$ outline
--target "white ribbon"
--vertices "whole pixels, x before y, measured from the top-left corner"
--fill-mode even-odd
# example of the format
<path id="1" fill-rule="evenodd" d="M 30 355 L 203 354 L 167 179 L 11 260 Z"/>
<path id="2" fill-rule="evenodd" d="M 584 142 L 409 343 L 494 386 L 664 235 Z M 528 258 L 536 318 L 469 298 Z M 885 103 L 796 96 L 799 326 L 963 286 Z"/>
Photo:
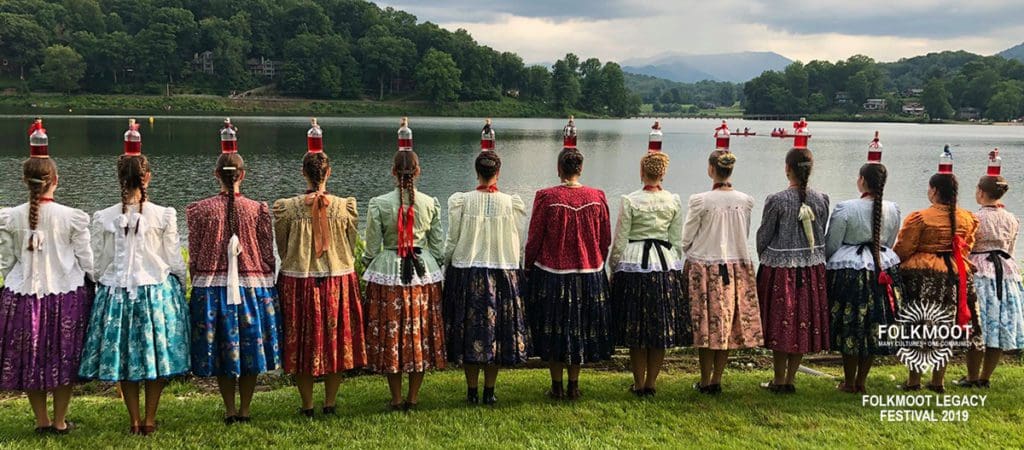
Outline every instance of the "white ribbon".
<path id="1" fill-rule="evenodd" d="M 143 243 L 146 231 L 148 231 L 143 216 L 137 212 L 131 212 L 129 213 L 120 215 L 117 222 L 119 226 L 115 233 L 128 233 L 125 237 L 125 244 L 127 255 L 127 261 L 125 266 L 125 270 L 122 276 L 122 281 L 128 292 L 129 300 L 138 300 L 138 286 L 137 279 L 135 275 L 137 258 L 136 256 L 137 250 Z"/>
<path id="2" fill-rule="evenodd" d="M 228 245 L 228 264 L 227 287 L 227 305 L 240 305 L 241 302 L 238 261 L 238 257 L 241 253 L 240 243 L 237 235 L 232 235 Z"/>
<path id="3" fill-rule="evenodd" d="M 802 222 L 805 235 L 811 248 L 815 247 L 815 240 L 812 225 L 812 223 L 815 219 L 815 215 L 811 207 L 805 203 L 803 203 L 800 208 L 798 218 Z"/>
<path id="4" fill-rule="evenodd" d="M 31 230 L 27 239 L 27 243 L 35 250 L 27 253 L 28 264 L 31 282 L 31 292 L 38 295 L 41 289 L 41 276 L 37 267 L 37 256 L 42 250 L 44 240 L 42 234 L 37 230 Z"/>

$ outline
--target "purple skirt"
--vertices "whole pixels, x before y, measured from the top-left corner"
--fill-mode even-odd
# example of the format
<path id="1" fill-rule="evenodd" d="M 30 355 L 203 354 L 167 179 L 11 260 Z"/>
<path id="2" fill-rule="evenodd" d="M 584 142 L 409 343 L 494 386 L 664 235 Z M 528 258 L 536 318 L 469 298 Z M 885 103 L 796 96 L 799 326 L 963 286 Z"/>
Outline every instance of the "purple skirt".
<path id="1" fill-rule="evenodd" d="M 5 288 L 0 295 L 0 390 L 13 391 L 47 391 L 74 383 L 78 380 L 77 376 L 94 296 L 91 289 L 83 286 L 72 292 L 48 295 L 40 298 L 33 295 L 19 295 Z"/>

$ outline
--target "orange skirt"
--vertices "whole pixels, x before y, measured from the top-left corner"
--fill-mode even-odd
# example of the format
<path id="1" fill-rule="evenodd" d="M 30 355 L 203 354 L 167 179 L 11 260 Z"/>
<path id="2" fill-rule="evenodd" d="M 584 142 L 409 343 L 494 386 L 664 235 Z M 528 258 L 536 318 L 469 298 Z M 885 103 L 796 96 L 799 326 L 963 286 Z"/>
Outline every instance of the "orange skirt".
<path id="1" fill-rule="evenodd" d="M 445 364 L 444 323 L 442 319 L 442 283 L 413 286 L 389 286 L 368 282 L 366 293 L 366 345 L 368 360 L 367 368 L 380 373 L 404 373 L 421 372 L 431 369 L 443 369 Z"/>
<path id="2" fill-rule="evenodd" d="M 282 309 L 284 345 L 283 352 L 283 365 L 286 373 L 320 376 L 363 367 L 366 363 L 363 314 L 357 274 L 353 273 L 343 276 L 315 278 L 297 278 L 281 275 L 279 282 L 279 296 Z"/>

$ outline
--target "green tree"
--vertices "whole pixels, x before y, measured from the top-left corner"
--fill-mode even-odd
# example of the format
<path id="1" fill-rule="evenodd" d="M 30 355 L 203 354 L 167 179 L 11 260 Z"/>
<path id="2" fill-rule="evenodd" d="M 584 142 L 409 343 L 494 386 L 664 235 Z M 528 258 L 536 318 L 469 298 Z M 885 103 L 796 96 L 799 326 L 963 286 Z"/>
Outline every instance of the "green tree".
<path id="1" fill-rule="evenodd" d="M 784 75 L 786 86 L 792 96 L 798 99 L 807 100 L 809 93 L 809 74 L 801 62 L 797 61 L 792 63 L 785 68 Z"/>
<path id="2" fill-rule="evenodd" d="M 502 52 L 496 60 L 496 74 L 502 88 L 502 93 L 504 94 L 510 91 L 521 91 L 526 81 L 527 76 L 527 72 L 522 59 L 519 55 L 511 52 Z"/>
<path id="3" fill-rule="evenodd" d="M 25 69 L 33 67 L 41 60 L 44 48 L 46 48 L 48 33 L 29 16 L 9 13 L 0 13 L 0 55 L 18 70 L 21 78 L 24 79 Z"/>
<path id="4" fill-rule="evenodd" d="M 633 103 L 631 96 L 625 85 L 624 73 L 618 63 L 611 62 L 607 62 L 600 71 L 605 85 L 605 95 L 607 111 L 614 116 L 621 117 L 626 116 L 632 113 Z"/>
<path id="5" fill-rule="evenodd" d="M 412 42 L 405 38 L 392 35 L 384 25 L 376 25 L 371 27 L 367 34 L 359 40 L 357 44 L 362 60 L 362 66 L 367 78 L 377 81 L 379 96 L 379 100 L 383 100 L 385 80 L 398 76 L 402 69 L 411 66 L 416 56 L 416 48 Z"/>
<path id="6" fill-rule="evenodd" d="M 610 104 L 609 94 L 610 94 L 604 75 L 601 62 L 596 58 L 590 58 L 580 64 L 579 71 L 581 80 L 580 85 L 580 96 L 579 107 L 585 110 L 597 112 L 602 110 Z"/>
<path id="7" fill-rule="evenodd" d="M 558 60 L 553 67 L 551 93 L 554 105 L 561 110 L 564 111 L 574 108 L 579 100 L 581 94 L 579 81 L 575 72 L 565 60 Z"/>
<path id="8" fill-rule="evenodd" d="M 552 80 L 552 76 L 549 70 L 543 66 L 534 65 L 527 69 L 526 80 L 521 96 L 527 99 L 534 100 L 544 100 L 549 99 Z"/>
<path id="9" fill-rule="evenodd" d="M 929 117 L 936 119 L 947 119 L 953 116 L 954 111 L 950 103 L 950 95 L 946 88 L 945 83 L 942 79 L 937 78 L 929 80 L 925 85 L 921 97 L 921 103 Z"/>
<path id="10" fill-rule="evenodd" d="M 106 29 L 103 13 L 97 0 L 63 0 L 62 6 L 67 12 L 66 19 L 68 28 L 72 31 L 87 31 L 97 35 L 105 33 Z"/>
<path id="11" fill-rule="evenodd" d="M 1000 83 L 995 93 L 991 97 L 987 105 L 985 116 L 991 119 L 1001 121 L 1008 121 L 1020 117 L 1022 104 L 1024 104 L 1024 92 L 1019 84 L 1015 82 L 1005 82 Z"/>
<path id="12" fill-rule="evenodd" d="M 289 40 L 285 45 L 284 51 L 290 58 L 283 64 L 280 85 L 285 93 L 307 95 L 328 98 L 357 98 L 361 91 L 361 87 L 357 61 L 351 54 L 350 46 L 346 40 L 336 35 L 319 35 L 308 33 L 302 33 Z"/>
<path id="13" fill-rule="evenodd" d="M 40 76 L 48 86 L 55 90 L 67 93 L 78 89 L 80 81 L 85 73 L 86 66 L 83 57 L 70 47 L 62 45 L 54 45 L 45 49 L 43 63 L 40 67 L 39 72 Z"/>
<path id="14" fill-rule="evenodd" d="M 458 94 L 461 88 L 461 71 L 450 54 L 434 49 L 429 49 L 417 67 L 415 76 L 419 88 L 433 104 L 441 104 L 458 100 Z"/>
<path id="15" fill-rule="evenodd" d="M 1000 79 L 999 74 L 993 69 L 986 68 L 973 74 L 967 74 L 968 82 L 963 97 L 963 102 L 965 106 L 972 106 L 980 109 L 987 105 Z"/>

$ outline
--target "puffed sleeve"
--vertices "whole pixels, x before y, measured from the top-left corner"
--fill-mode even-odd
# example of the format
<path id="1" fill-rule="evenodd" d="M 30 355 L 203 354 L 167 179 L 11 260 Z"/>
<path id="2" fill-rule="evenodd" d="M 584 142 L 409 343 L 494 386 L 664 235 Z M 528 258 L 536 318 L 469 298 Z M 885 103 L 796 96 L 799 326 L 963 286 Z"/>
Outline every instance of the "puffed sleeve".
<path id="1" fill-rule="evenodd" d="M 525 231 L 525 224 L 526 210 L 525 203 L 519 195 L 513 193 L 512 198 L 512 205 L 517 234 L 515 244 L 518 249 L 521 244 Z M 517 263 L 521 263 L 523 261 L 517 261 Z"/>
<path id="2" fill-rule="evenodd" d="M 365 247 L 363 257 L 364 265 L 368 266 L 381 250 L 383 245 L 383 238 L 381 214 L 380 199 L 374 198 L 369 201 L 367 213 L 365 234 L 364 238 L 365 242 Z"/>
<path id="3" fill-rule="evenodd" d="M 1015 256 L 1015 248 L 1016 242 L 1018 238 L 1020 225 L 1019 219 L 1014 216 L 1012 221 L 1013 227 L 1010 234 L 1010 239 L 1008 248 L 1008 252 L 1011 256 L 1011 258 Z"/>
<path id="4" fill-rule="evenodd" d="M 171 274 L 175 275 L 182 283 L 186 279 L 187 271 L 181 250 L 175 209 L 168 206 L 165 210 L 164 220 L 165 222 L 162 237 L 162 245 L 166 261 L 170 267 Z"/>
<path id="5" fill-rule="evenodd" d="M 620 210 L 617 221 L 611 252 L 609 259 L 609 265 L 612 271 L 614 271 L 622 257 L 624 250 L 628 243 L 628 239 L 631 228 L 632 215 L 631 213 L 632 209 L 628 196 L 622 196 Z"/>
<path id="6" fill-rule="evenodd" d="M 914 211 L 904 220 L 903 225 L 899 232 L 895 245 L 893 249 L 902 261 L 907 261 L 909 257 L 916 252 L 921 235 L 925 225 L 923 218 L 920 212 Z"/>
<path id="7" fill-rule="evenodd" d="M 681 233 L 681 242 L 680 249 L 684 254 L 690 250 L 700 233 L 704 213 L 703 202 L 703 196 L 699 194 L 694 194 L 689 197 L 688 202 L 688 209 Z"/>
<path id="8" fill-rule="evenodd" d="M 278 254 L 282 261 L 287 259 L 289 235 L 291 224 L 291 217 L 288 210 L 288 199 L 279 199 L 274 202 L 272 210 L 273 212 L 273 222 L 274 236 Z"/>
<path id="9" fill-rule="evenodd" d="M 542 191 L 538 191 L 535 195 L 528 232 L 527 241 L 525 248 L 525 267 L 527 270 L 532 269 L 538 257 L 544 236 L 544 231 L 546 227 L 546 203 Z"/>
<path id="10" fill-rule="evenodd" d="M 346 238 L 348 241 L 349 247 L 353 252 L 356 248 L 358 237 L 358 230 L 357 225 L 359 216 L 357 202 L 356 198 L 352 197 L 345 198 L 346 204 L 346 208 L 350 218 L 347 225 Z"/>
<path id="11" fill-rule="evenodd" d="M 441 226 L 440 215 L 441 217 L 441 209 L 439 200 L 435 197 L 431 197 L 432 202 L 431 211 L 431 220 L 430 227 L 427 231 L 426 236 L 429 251 L 436 261 L 443 262 L 444 254 L 444 232 Z"/>
<path id="12" fill-rule="evenodd" d="M 259 207 L 256 230 L 257 244 L 260 249 L 262 262 L 264 270 L 273 273 L 276 269 L 276 260 L 274 250 L 274 237 L 273 222 L 269 206 L 264 202 L 260 202 Z"/>
<path id="13" fill-rule="evenodd" d="M 781 213 L 780 208 L 776 199 L 775 195 L 771 195 L 766 198 L 760 226 L 756 234 L 756 249 L 759 256 L 763 255 L 774 238 L 778 230 L 779 217 Z"/>
<path id="14" fill-rule="evenodd" d="M 610 209 L 608 205 L 606 197 L 603 191 L 599 191 L 600 199 L 603 207 L 600 212 L 600 239 L 599 244 L 603 259 L 607 260 L 611 245 L 612 240 L 610 218 Z"/>
<path id="15" fill-rule="evenodd" d="M 3 207 L 0 211 L 0 276 L 6 278 L 13 267 L 17 259 L 15 254 L 16 248 L 14 234 L 10 228 L 10 222 L 9 209 Z"/>
<path id="16" fill-rule="evenodd" d="M 970 252 L 973 248 L 976 241 L 976 233 L 980 223 L 976 215 L 972 212 L 966 210 L 962 210 L 967 217 L 966 223 L 968 224 L 965 235 L 966 250 Z"/>
<path id="17" fill-rule="evenodd" d="M 102 211 L 94 213 L 90 227 L 91 229 L 91 242 L 94 259 L 94 275 L 97 282 L 109 268 L 113 261 L 114 255 L 114 237 L 104 223 Z"/>
<path id="18" fill-rule="evenodd" d="M 836 205 L 828 222 L 828 227 L 826 235 L 826 258 L 830 258 L 842 245 L 845 237 L 847 218 L 846 204 L 842 202 Z"/>
<path id="19" fill-rule="evenodd" d="M 889 248 L 892 248 L 896 241 L 897 236 L 902 218 L 902 215 L 898 205 L 890 202 L 891 206 L 888 213 L 892 214 L 892 218 L 884 218 L 886 230 L 883 236 L 883 245 Z"/>
<path id="20" fill-rule="evenodd" d="M 673 194 L 674 213 L 668 228 L 668 240 L 672 245 L 677 254 L 679 259 L 685 258 L 685 252 L 683 251 L 682 238 L 682 232 L 684 220 L 684 216 L 682 212 L 681 197 L 677 194 Z"/>
<path id="21" fill-rule="evenodd" d="M 91 234 L 89 229 L 90 219 L 87 213 L 77 209 L 72 212 L 70 220 L 71 229 L 70 232 L 70 242 L 79 266 L 86 274 L 90 279 L 94 279 L 95 270 L 94 265 L 94 258 L 91 246 Z"/>
<path id="22" fill-rule="evenodd" d="M 197 203 L 191 203 L 185 207 L 186 219 L 186 225 L 188 232 L 188 247 L 190 258 L 188 263 L 190 275 L 194 277 L 196 272 L 198 257 L 200 251 L 201 243 L 206 241 L 203 237 L 203 227 L 199 224 L 198 209 Z"/>
<path id="23" fill-rule="evenodd" d="M 464 200 L 463 193 L 453 193 L 448 200 L 448 230 L 444 250 L 444 257 L 443 264 L 448 265 L 450 264 L 460 237 Z"/>

